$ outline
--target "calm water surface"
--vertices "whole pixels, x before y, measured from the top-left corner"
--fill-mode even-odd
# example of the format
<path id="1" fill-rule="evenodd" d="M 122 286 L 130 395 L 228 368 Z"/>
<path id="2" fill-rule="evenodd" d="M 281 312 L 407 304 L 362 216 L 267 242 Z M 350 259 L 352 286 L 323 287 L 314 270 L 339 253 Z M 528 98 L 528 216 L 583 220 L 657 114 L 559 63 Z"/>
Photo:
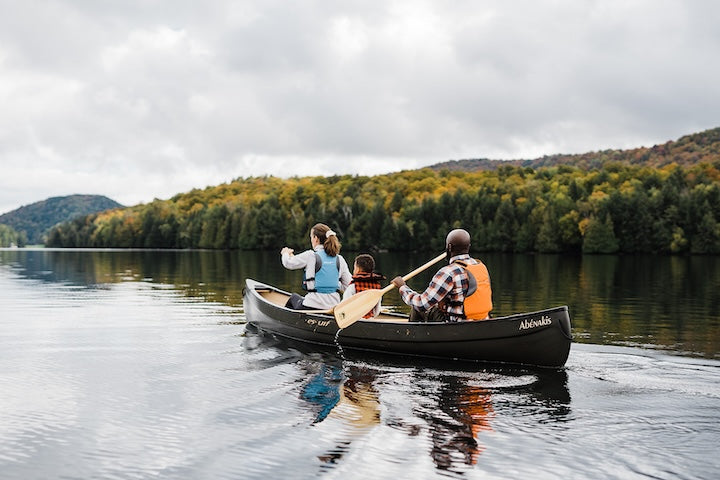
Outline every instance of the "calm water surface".
<path id="1" fill-rule="evenodd" d="M 493 280 L 496 315 L 567 304 L 573 317 L 575 341 L 565 370 L 543 370 L 425 362 L 317 351 L 268 336 L 248 325 L 242 310 L 242 280 L 248 276 L 292 290 L 299 282 L 298 272 L 283 271 L 276 252 L 175 252 L 3 250 L 0 255 L 0 477 L 16 479 L 81 478 L 343 478 L 616 478 L 715 479 L 720 463 L 716 451 L 720 436 L 720 259 L 714 257 L 585 257 L 485 255 Z M 427 260 L 420 256 L 398 257 L 379 255 L 378 266 L 388 276 L 406 273 Z M 386 295 L 384 303 L 404 312 L 395 293 Z M 411 282 L 419 289 L 430 273 Z"/>

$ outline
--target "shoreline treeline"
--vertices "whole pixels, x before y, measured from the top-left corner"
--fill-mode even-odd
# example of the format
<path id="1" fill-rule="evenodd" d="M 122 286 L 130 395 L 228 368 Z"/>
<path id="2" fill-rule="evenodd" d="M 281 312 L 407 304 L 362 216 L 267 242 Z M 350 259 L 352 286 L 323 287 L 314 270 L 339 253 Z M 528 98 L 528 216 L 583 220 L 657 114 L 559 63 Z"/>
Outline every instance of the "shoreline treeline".
<path id="1" fill-rule="evenodd" d="M 25 247 L 27 243 L 27 235 L 23 232 L 18 232 L 10 226 L 4 224 L 0 224 L 0 248 L 4 248 L 14 246 L 21 247 Z"/>
<path id="2" fill-rule="evenodd" d="M 473 251 L 700 254 L 720 254 L 720 161 L 686 166 L 672 164 L 657 168 L 610 161 L 599 167 L 583 169 L 568 165 L 537 168 L 506 165 L 492 171 L 470 172 L 424 169 L 374 176 L 294 177 L 286 180 L 270 176 L 238 179 L 230 183 L 177 195 L 170 199 L 89 215 L 58 225 L 49 231 L 46 243 L 48 247 L 270 249 L 288 245 L 303 249 L 310 225 L 324 221 L 337 231 L 346 249 L 404 251 L 443 250 L 446 232 L 460 226 L 473 234 Z"/>

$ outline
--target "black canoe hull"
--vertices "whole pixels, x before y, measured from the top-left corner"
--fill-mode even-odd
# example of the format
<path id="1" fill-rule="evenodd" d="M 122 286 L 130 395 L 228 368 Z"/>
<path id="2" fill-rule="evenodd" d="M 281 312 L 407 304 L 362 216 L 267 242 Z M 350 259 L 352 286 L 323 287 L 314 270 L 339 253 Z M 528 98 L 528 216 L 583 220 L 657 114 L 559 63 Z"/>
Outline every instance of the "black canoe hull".
<path id="1" fill-rule="evenodd" d="M 563 367 L 568 357 L 571 344 L 571 323 L 567 307 L 563 306 L 540 311 L 495 318 L 490 320 L 449 323 L 408 323 L 406 317 L 397 314 L 397 321 L 388 320 L 376 321 L 360 320 L 340 331 L 332 314 L 297 311 L 285 308 L 267 300 L 263 293 L 273 292 L 289 294 L 268 285 L 247 278 L 244 294 L 244 309 L 248 322 L 264 330 L 287 338 L 324 345 L 339 345 L 346 349 L 356 349 L 401 355 L 458 360 L 519 364 L 547 367 Z"/>

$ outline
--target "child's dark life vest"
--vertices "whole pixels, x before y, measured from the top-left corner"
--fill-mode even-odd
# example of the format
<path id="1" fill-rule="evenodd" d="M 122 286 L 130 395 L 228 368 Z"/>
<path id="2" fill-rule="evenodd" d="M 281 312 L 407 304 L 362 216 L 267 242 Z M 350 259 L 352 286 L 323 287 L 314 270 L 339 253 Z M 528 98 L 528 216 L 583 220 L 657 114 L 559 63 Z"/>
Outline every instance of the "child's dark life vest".
<path id="1" fill-rule="evenodd" d="M 478 264 L 470 264 L 460 261 L 455 262 L 463 267 L 468 275 L 469 287 L 465 294 L 465 298 L 463 303 L 465 318 L 469 320 L 482 320 L 488 318 L 489 312 L 493 309 L 492 300 L 492 294 L 489 274 L 486 266 L 481 261 L 477 260 Z"/>

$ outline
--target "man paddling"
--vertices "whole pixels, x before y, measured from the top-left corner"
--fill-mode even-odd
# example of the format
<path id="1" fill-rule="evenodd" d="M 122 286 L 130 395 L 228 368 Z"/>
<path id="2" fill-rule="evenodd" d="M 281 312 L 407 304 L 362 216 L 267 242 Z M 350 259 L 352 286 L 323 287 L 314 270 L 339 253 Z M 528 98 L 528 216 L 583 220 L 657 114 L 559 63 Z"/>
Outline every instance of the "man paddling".
<path id="1" fill-rule="evenodd" d="M 455 322 L 465 320 L 488 320 L 492 305 L 490 279 L 487 269 L 483 263 L 470 257 L 469 253 L 470 243 L 470 234 L 465 229 L 454 229 L 446 236 L 446 253 L 449 264 L 438 270 L 423 293 L 414 292 L 399 275 L 391 281 L 398 289 L 404 302 L 411 307 L 410 321 L 439 322 Z"/>

